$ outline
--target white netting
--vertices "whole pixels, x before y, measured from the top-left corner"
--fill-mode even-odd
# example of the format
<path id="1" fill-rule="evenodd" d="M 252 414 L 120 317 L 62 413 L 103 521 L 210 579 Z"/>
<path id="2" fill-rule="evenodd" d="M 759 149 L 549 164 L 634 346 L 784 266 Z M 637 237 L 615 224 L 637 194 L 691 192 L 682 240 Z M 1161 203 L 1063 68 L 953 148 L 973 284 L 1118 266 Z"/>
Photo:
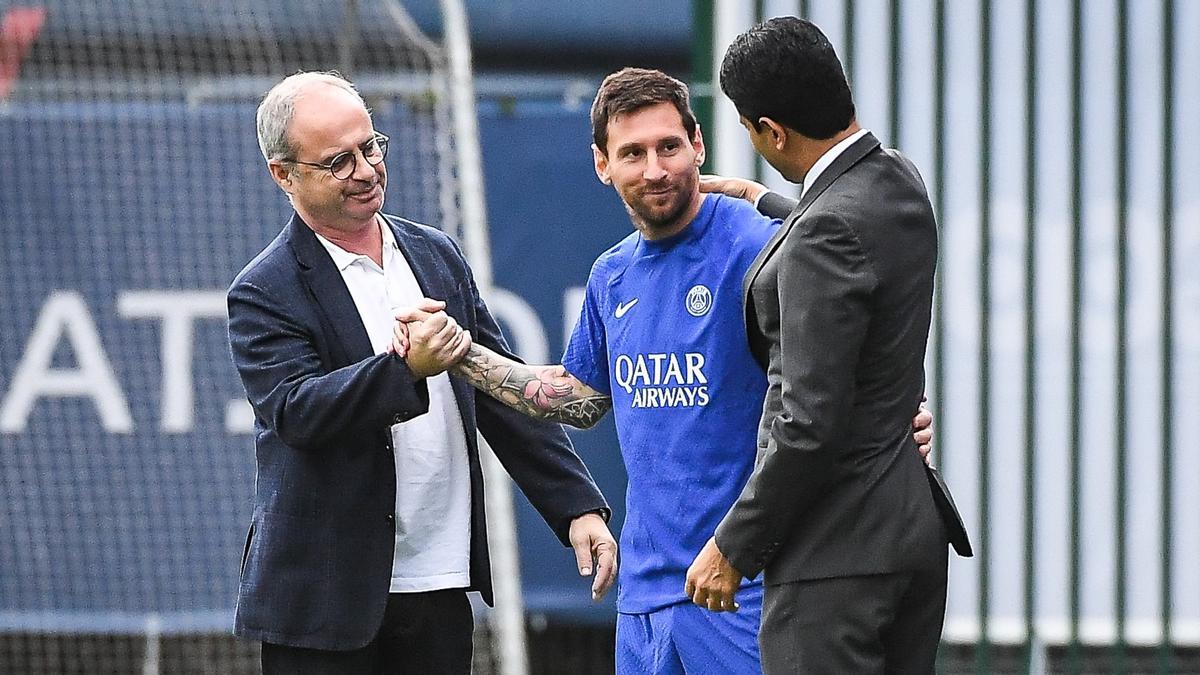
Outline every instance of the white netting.
<path id="1" fill-rule="evenodd" d="M 254 463 L 248 416 L 228 354 L 224 325 L 224 290 L 236 272 L 279 231 L 291 211 L 267 175 L 254 138 L 254 107 L 270 85 L 298 69 L 340 69 L 356 82 L 374 111 L 376 128 L 390 135 L 388 211 L 450 230 L 460 236 L 443 49 L 426 35 L 442 33 L 433 2 L 415 20 L 396 2 L 257 0 L 0 0 L 0 495 L 0 673 L 125 672 L 243 672 L 257 669 L 256 647 L 228 637 L 252 490 Z"/>

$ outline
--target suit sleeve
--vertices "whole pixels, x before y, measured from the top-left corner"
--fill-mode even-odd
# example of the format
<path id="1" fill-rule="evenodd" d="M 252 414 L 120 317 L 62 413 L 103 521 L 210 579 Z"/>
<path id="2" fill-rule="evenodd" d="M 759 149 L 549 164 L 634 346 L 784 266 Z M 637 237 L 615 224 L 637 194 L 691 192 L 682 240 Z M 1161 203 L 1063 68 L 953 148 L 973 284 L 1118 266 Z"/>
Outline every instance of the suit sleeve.
<path id="1" fill-rule="evenodd" d="M 576 453 L 562 426 L 556 423 L 532 419 L 488 396 L 475 391 L 476 409 L 479 429 L 510 476 L 564 545 L 569 545 L 568 537 L 570 522 L 583 513 L 597 512 L 607 521 L 611 512 L 608 505 L 585 465 Z M 474 341 L 506 357 L 521 361 L 509 348 L 496 321 L 480 296 L 469 267 L 455 247 L 469 281 L 465 286 L 470 294 L 468 301 L 474 304 L 475 328 L 472 334 Z"/>
<path id="2" fill-rule="evenodd" d="M 780 249 L 777 295 L 780 309 L 781 412 L 771 421 L 768 441 L 745 488 L 716 531 L 717 546 L 743 575 L 752 579 L 766 567 L 797 521 L 841 475 L 850 436 L 849 423 L 855 396 L 855 375 L 861 348 L 869 322 L 870 299 L 877 280 L 852 230 L 836 215 L 820 214 L 798 221 Z"/>
<path id="3" fill-rule="evenodd" d="M 284 304 L 254 284 L 244 280 L 235 284 L 228 293 L 229 337 L 233 360 L 255 413 L 288 445 L 299 450 L 320 449 L 333 439 L 380 430 L 428 411 L 428 393 L 424 380 L 415 378 L 403 360 L 391 354 L 380 354 L 330 372 L 323 365 L 308 329 L 295 319 Z"/>
<path id="4" fill-rule="evenodd" d="M 758 212 L 772 219 L 781 220 L 785 219 L 797 205 L 798 201 L 772 191 L 768 191 L 760 197 L 756 206 Z"/>

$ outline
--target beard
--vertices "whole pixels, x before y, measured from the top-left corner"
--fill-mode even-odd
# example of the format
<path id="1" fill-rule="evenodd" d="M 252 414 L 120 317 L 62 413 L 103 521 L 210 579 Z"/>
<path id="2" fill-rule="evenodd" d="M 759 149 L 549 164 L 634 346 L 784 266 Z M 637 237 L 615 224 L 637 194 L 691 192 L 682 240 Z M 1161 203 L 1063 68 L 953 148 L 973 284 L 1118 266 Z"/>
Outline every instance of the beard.
<path id="1" fill-rule="evenodd" d="M 688 210 L 698 182 L 698 175 L 691 174 L 674 184 L 668 183 L 646 187 L 624 201 L 627 209 L 634 221 L 653 231 L 669 231 L 680 225 L 679 221 Z M 660 190 L 665 191 L 655 194 L 650 192 Z"/>

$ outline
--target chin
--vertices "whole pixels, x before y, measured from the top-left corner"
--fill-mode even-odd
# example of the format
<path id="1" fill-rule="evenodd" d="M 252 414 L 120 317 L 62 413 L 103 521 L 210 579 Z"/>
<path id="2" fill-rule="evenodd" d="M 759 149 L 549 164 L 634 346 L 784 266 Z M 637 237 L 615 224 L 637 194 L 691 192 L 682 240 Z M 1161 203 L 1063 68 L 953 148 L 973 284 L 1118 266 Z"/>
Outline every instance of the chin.
<path id="1" fill-rule="evenodd" d="M 668 229 L 676 225 L 687 209 L 687 202 L 680 204 L 672 204 L 671 207 L 647 214 L 646 222 L 657 228 L 664 229 Z"/>
<path id="2" fill-rule="evenodd" d="M 370 201 L 361 205 L 357 205 L 358 208 L 355 210 L 359 210 L 366 215 L 373 215 L 382 209 L 383 203 L 382 195 L 378 198 Z"/>
<path id="3" fill-rule="evenodd" d="M 677 217 L 682 211 L 680 205 L 673 200 L 664 205 L 655 207 L 643 200 L 637 202 L 635 207 L 630 208 L 639 218 L 650 224 L 664 224 Z"/>
<path id="4" fill-rule="evenodd" d="M 656 232 L 665 232 L 671 230 L 680 224 L 679 220 L 680 214 L 676 213 L 668 216 L 649 218 L 644 217 L 641 219 L 644 225 L 648 230 Z"/>
<path id="5" fill-rule="evenodd" d="M 359 223 L 364 223 L 371 220 L 378 213 L 378 209 L 374 209 L 364 206 L 364 207 L 343 211 L 344 215 L 348 220 Z"/>

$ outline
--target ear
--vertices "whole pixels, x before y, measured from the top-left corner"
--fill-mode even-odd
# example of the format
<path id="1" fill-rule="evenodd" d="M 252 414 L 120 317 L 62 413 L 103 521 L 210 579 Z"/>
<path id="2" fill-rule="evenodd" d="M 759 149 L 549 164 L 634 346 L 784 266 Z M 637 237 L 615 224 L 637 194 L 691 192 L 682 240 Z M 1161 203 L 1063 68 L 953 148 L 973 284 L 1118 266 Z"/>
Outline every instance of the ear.
<path id="1" fill-rule="evenodd" d="M 611 185 L 611 179 L 609 175 L 609 161 L 604 152 L 594 144 L 592 144 L 594 167 L 596 174 L 599 180 L 606 185 Z"/>
<path id="2" fill-rule="evenodd" d="M 769 134 L 769 143 L 777 150 L 782 151 L 787 144 L 788 136 L 788 129 L 771 118 L 767 117 L 760 117 L 758 121 L 760 125 L 766 128 L 763 130 Z"/>
<path id="3" fill-rule="evenodd" d="M 292 194 L 292 176 L 293 170 L 283 162 L 276 159 L 268 160 L 268 167 L 271 175 L 274 181 L 285 193 Z"/>
<path id="4" fill-rule="evenodd" d="M 706 150 L 704 150 L 704 133 L 700 131 L 700 123 L 696 122 L 696 131 L 691 139 L 691 148 L 696 154 L 696 166 L 699 167 L 704 164 L 704 157 L 706 157 Z"/>

